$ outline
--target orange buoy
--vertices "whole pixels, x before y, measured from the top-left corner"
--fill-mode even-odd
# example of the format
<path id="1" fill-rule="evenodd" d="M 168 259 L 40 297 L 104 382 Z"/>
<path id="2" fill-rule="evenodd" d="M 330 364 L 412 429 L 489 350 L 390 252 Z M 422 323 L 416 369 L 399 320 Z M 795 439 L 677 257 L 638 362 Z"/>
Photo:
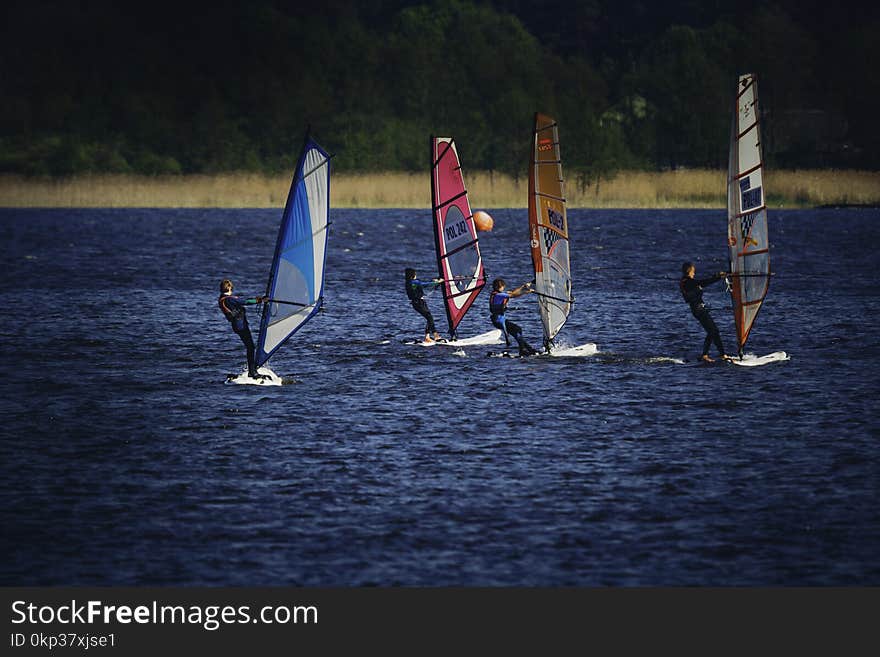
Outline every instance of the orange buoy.
<path id="1" fill-rule="evenodd" d="M 473 217 L 476 228 L 479 231 L 491 231 L 494 224 L 492 217 L 487 213 L 483 211 L 477 211 L 473 213 Z"/>

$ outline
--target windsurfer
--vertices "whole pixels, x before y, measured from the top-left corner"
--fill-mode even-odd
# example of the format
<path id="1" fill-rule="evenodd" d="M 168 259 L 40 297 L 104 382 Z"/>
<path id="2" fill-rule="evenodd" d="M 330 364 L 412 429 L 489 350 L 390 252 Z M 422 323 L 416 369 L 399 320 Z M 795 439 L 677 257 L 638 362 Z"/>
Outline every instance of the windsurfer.
<path id="1" fill-rule="evenodd" d="M 719 331 L 702 299 L 703 287 L 722 279 L 726 276 L 727 272 L 720 272 L 709 278 L 695 279 L 695 265 L 691 262 L 685 262 L 682 266 L 682 277 L 679 282 L 680 290 L 685 301 L 689 304 L 692 314 L 700 323 L 706 332 L 701 359 L 706 362 L 715 362 L 709 355 L 710 344 L 714 343 L 722 360 L 732 360 L 725 353 Z"/>
<path id="2" fill-rule="evenodd" d="M 531 283 L 526 283 L 506 293 L 506 282 L 499 278 L 493 281 L 493 291 L 490 296 L 489 303 L 491 316 L 490 318 L 492 325 L 501 330 L 508 342 L 507 335 L 513 337 L 519 345 L 519 354 L 523 356 L 537 354 L 536 350 L 531 347 L 522 336 L 522 329 L 516 324 L 506 319 L 505 315 L 509 299 L 533 292 L 531 288 Z"/>
<path id="3" fill-rule="evenodd" d="M 416 276 L 416 270 L 412 268 L 405 268 L 405 281 L 406 293 L 414 309 L 426 319 L 425 342 L 430 343 L 443 340 L 437 331 L 435 326 L 433 317 L 424 298 L 425 289 L 433 289 L 443 284 L 442 279 L 434 279 L 429 282 L 420 281 Z"/>
<path id="4" fill-rule="evenodd" d="M 219 306 L 224 315 L 231 325 L 232 330 L 239 336 L 246 348 L 249 377 L 254 379 L 265 378 L 258 373 L 255 364 L 255 345 L 248 325 L 245 306 L 263 303 L 266 297 L 243 298 L 232 294 L 234 285 L 230 279 L 223 279 L 220 284 L 221 295 L 218 300 Z"/>

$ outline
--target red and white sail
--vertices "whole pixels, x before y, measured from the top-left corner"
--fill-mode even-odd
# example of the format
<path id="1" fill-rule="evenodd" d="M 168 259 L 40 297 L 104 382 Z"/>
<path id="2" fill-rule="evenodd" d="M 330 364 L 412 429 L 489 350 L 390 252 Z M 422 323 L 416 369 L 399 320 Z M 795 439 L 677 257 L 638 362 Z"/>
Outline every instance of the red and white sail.
<path id="1" fill-rule="evenodd" d="M 485 274 L 479 247 L 477 232 L 462 175 L 461 166 L 454 139 L 450 137 L 431 137 L 431 181 L 434 236 L 439 275 L 444 280 L 443 293 L 450 335 L 454 338 L 459 324 L 485 284 Z"/>

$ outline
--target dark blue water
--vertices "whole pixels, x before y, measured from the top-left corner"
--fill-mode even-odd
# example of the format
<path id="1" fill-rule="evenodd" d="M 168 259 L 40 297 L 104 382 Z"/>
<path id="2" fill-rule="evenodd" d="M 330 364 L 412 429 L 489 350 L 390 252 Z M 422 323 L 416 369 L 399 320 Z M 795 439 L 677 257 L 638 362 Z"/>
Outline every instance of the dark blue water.
<path id="1" fill-rule="evenodd" d="M 772 211 L 770 230 L 776 276 L 747 348 L 758 355 L 784 349 L 792 360 L 758 368 L 679 364 L 699 355 L 703 332 L 676 291 L 680 263 L 695 259 L 699 276 L 726 268 L 725 215 L 720 211 L 571 211 L 575 310 L 559 338 L 570 346 L 595 341 L 601 353 L 588 359 L 522 359 L 486 358 L 487 347 L 464 350 L 408 345 L 425 326 L 403 295 L 402 270 L 411 264 L 430 276 L 435 270 L 428 211 L 334 211 L 327 265 L 326 309 L 273 357 L 272 368 L 298 382 L 276 388 L 224 385 L 225 374 L 244 368 L 244 350 L 215 306 L 219 280 L 231 276 L 241 293 L 262 293 L 280 210 L 1 210 L 0 233 L 5 319 L 0 325 L 2 440 L 0 580 L 5 585 L 880 585 L 880 452 L 877 412 L 880 211 L 852 210 Z M 480 241 L 489 274 L 518 284 L 531 278 L 524 211 L 495 210 L 495 230 Z M 735 344 L 728 297 L 719 283 L 705 293 L 729 349 Z M 538 344 L 541 329 L 533 297 L 515 301 L 514 318 Z M 460 327 L 464 337 L 490 330 L 484 295 Z M 446 326 L 438 295 L 428 299 L 441 327 Z"/>

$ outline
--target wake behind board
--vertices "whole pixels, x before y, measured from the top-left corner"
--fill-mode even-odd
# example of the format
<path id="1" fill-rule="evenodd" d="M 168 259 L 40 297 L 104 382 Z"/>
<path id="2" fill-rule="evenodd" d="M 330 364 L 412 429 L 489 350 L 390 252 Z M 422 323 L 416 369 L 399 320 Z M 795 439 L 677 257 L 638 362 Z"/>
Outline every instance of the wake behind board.
<path id="1" fill-rule="evenodd" d="M 246 370 L 239 374 L 229 374 L 225 382 L 226 385 L 247 385 L 270 386 L 280 386 L 287 383 L 292 383 L 293 379 L 285 379 L 273 372 L 270 368 L 265 366 L 257 368 L 257 372 L 265 377 L 256 379 L 250 377 Z"/>
<path id="2" fill-rule="evenodd" d="M 737 366 L 752 367 L 766 365 L 771 363 L 791 360 L 790 357 L 784 350 L 761 356 L 757 356 L 753 354 L 745 354 L 742 359 L 736 358 L 727 361 Z"/>
<path id="3" fill-rule="evenodd" d="M 570 358 L 589 357 L 598 354 L 598 348 L 596 343 L 587 343 L 573 347 L 555 348 L 548 353 L 545 351 L 540 351 L 535 354 L 525 356 L 521 356 L 515 347 L 499 352 L 489 352 L 488 357 L 528 358 Z"/>
<path id="4" fill-rule="evenodd" d="M 536 358 L 539 354 L 528 355 L 528 356 L 521 355 L 515 350 L 505 350 L 496 352 L 492 351 L 487 353 L 487 357 L 494 358 L 506 358 L 517 359 Z"/>

